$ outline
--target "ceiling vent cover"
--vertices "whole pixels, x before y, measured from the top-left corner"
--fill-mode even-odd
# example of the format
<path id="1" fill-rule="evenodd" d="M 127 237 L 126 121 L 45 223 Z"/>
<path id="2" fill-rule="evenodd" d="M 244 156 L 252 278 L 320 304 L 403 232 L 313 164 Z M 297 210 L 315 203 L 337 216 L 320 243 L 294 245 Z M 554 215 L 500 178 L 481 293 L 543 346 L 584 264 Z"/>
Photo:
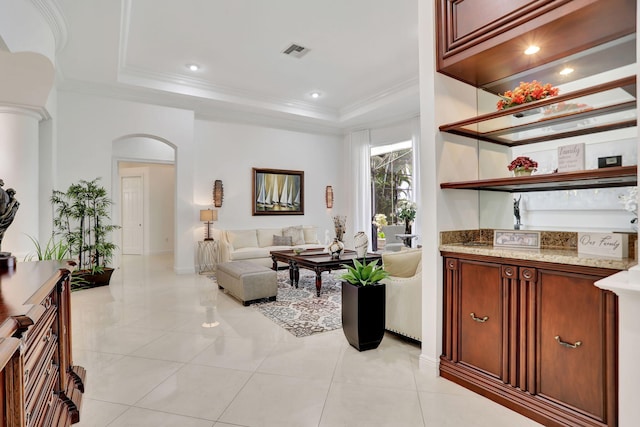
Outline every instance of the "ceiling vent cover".
<path id="1" fill-rule="evenodd" d="M 309 49 L 300 45 L 293 43 L 281 52 L 285 54 L 286 55 L 298 58 L 300 58 L 306 54 L 309 50 Z"/>

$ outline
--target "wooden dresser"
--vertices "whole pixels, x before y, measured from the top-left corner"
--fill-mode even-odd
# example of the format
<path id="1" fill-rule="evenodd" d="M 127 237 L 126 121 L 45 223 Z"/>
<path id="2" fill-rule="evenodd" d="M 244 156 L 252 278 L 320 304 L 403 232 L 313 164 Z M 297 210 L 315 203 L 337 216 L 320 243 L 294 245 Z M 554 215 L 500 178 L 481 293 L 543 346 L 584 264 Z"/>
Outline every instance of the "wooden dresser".
<path id="1" fill-rule="evenodd" d="M 18 263 L 14 270 L 0 270 L 0 409 L 1 425 L 9 427 L 36 426 L 68 426 L 79 421 L 79 414 L 84 386 L 85 369 L 73 365 L 71 347 L 70 302 L 69 278 L 72 265 L 59 261 L 41 261 L 35 262 Z"/>

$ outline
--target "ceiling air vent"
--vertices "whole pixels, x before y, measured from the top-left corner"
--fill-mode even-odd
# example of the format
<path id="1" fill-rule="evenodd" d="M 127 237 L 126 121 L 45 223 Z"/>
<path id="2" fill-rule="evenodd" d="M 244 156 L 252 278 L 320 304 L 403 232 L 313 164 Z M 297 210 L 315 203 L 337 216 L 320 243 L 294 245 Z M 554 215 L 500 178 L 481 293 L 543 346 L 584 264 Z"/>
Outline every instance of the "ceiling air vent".
<path id="1" fill-rule="evenodd" d="M 294 57 L 299 58 L 306 54 L 309 50 L 309 49 L 299 45 L 292 43 L 290 46 L 285 49 L 282 53 Z"/>

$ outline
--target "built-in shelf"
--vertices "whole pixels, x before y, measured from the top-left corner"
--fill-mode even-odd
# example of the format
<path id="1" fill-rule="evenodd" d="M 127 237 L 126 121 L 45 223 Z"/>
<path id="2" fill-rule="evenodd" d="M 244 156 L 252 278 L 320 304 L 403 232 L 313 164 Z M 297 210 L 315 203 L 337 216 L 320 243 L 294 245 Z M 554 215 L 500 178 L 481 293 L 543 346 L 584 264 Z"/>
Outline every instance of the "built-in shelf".
<path id="1" fill-rule="evenodd" d="M 610 82 L 510 108 L 478 116 L 465 120 L 440 126 L 440 131 L 469 137 L 510 147 L 608 131 L 623 128 L 637 126 L 636 99 L 636 76 L 630 76 Z"/>
<path id="2" fill-rule="evenodd" d="M 515 193 L 540 191 L 567 190 L 593 188 L 604 188 L 633 186 L 637 185 L 637 166 L 628 166 L 616 167 L 570 172 L 566 172 L 514 177 L 457 182 L 441 183 L 440 188 L 445 189 L 462 189 L 496 191 Z"/>

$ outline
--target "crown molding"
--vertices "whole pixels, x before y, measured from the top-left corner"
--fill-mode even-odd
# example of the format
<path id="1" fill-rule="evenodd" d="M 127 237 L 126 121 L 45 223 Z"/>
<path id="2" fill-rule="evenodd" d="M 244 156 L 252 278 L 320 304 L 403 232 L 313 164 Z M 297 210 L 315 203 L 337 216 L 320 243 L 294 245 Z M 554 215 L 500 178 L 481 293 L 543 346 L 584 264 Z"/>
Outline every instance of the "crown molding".
<path id="1" fill-rule="evenodd" d="M 34 6 L 42 16 L 51 30 L 55 40 L 56 52 L 60 52 L 66 45 L 68 40 L 68 26 L 61 7 L 58 2 L 58 0 L 30 0 Z"/>
<path id="2" fill-rule="evenodd" d="M 254 93 L 236 88 L 212 84 L 199 79 L 178 74 L 173 74 L 149 71 L 131 67 L 123 67 L 118 74 L 118 81 L 126 84 L 205 99 L 242 105 L 250 107 L 276 111 L 283 113 L 322 120 L 338 121 L 338 110 L 330 109 L 292 99 L 273 97 Z"/>

